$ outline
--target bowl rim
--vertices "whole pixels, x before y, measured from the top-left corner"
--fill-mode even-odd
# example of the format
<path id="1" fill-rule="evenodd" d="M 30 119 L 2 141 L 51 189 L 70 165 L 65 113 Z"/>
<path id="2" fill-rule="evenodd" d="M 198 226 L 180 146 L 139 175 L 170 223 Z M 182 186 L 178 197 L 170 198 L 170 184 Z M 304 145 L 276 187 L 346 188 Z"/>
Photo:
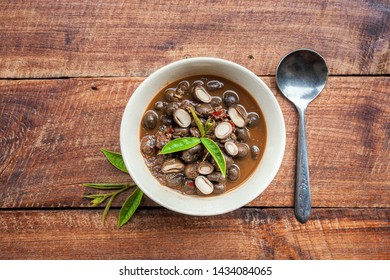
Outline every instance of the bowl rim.
<path id="1" fill-rule="evenodd" d="M 129 99 L 123 113 L 120 129 L 120 147 L 124 162 L 129 173 L 132 179 L 145 194 L 156 203 L 170 210 L 184 214 L 199 216 L 207 216 L 223 214 L 237 209 L 249 203 L 262 193 L 270 184 L 276 175 L 282 162 L 285 150 L 286 138 L 286 132 L 284 118 L 279 105 L 274 95 L 267 85 L 255 74 L 243 66 L 231 61 L 214 57 L 196 57 L 176 61 L 161 67 L 150 75 L 138 86 Z M 162 75 L 173 73 L 175 69 L 188 66 L 192 64 L 198 65 L 212 65 L 230 67 L 235 71 L 241 72 L 260 86 L 266 96 L 273 106 L 272 110 L 276 117 L 280 136 L 279 143 L 275 150 L 276 154 L 272 161 L 273 165 L 269 169 L 269 173 L 265 180 L 261 182 L 261 185 L 256 192 L 255 187 L 246 187 L 251 191 L 246 193 L 243 187 L 253 180 L 253 174 L 244 182 L 236 188 L 224 194 L 210 197 L 191 196 L 183 194 L 161 185 L 153 176 L 149 171 L 147 175 L 139 172 L 140 165 L 139 160 L 139 142 L 140 121 L 136 125 L 137 137 L 130 137 L 128 132 L 130 119 L 136 113 L 144 113 L 146 107 L 137 106 L 137 101 L 142 100 L 142 95 L 147 88 L 145 88 Z M 157 190 L 155 186 L 146 186 L 145 181 L 154 183 L 162 190 Z M 268 142 L 269 125 L 266 120 L 267 132 L 267 141 L 265 153 L 267 152 Z M 175 80 L 164 83 L 160 83 L 160 90 L 167 85 Z M 144 166 L 143 171 L 147 167 L 141 154 L 141 161 Z M 238 194 L 238 201 L 232 199 L 233 194 Z M 262 164 L 262 159 L 254 172 L 255 174 Z M 255 99 L 259 103 L 253 92 L 247 90 Z M 153 94 L 152 98 L 159 92 L 158 91 Z M 211 203 L 218 206 L 213 208 Z M 196 207 L 191 203 L 196 202 Z M 229 80 L 236 82 L 233 78 Z M 145 104 L 148 105 L 151 99 Z M 228 204 L 224 204 L 226 203 L 229 196 Z"/>

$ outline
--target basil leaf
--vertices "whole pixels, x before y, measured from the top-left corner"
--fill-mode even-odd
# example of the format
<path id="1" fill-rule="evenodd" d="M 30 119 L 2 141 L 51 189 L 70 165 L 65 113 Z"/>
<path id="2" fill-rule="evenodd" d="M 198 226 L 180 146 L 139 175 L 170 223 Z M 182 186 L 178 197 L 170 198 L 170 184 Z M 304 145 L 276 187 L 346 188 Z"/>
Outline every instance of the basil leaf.
<path id="1" fill-rule="evenodd" d="M 159 154 L 168 154 L 189 149 L 195 146 L 200 143 L 200 139 L 195 137 L 186 137 L 182 138 L 178 138 L 171 141 L 166 144 L 163 148 Z"/>
<path id="2" fill-rule="evenodd" d="M 136 185 L 133 183 L 87 183 L 83 185 L 86 187 L 88 187 L 96 189 L 107 190 L 120 189 L 128 187 L 132 187 Z"/>
<path id="3" fill-rule="evenodd" d="M 134 213 L 138 207 L 141 201 L 143 194 L 143 192 L 138 188 L 136 188 L 136 189 L 127 199 L 123 205 L 120 211 L 118 219 L 118 228 L 120 228 L 126 223 L 127 223 Z"/>
<path id="4" fill-rule="evenodd" d="M 213 157 L 221 171 L 224 177 L 225 175 L 226 177 L 226 162 L 224 157 L 218 145 L 212 140 L 208 138 L 201 138 L 200 140 L 205 147 Z"/>
<path id="5" fill-rule="evenodd" d="M 203 125 L 196 114 L 193 108 L 191 106 L 190 109 L 192 115 L 194 119 L 196 124 L 197 124 L 200 134 L 201 132 L 201 137 L 204 137 L 205 135 L 205 130 Z"/>
<path id="6" fill-rule="evenodd" d="M 104 149 L 101 149 L 101 150 L 111 164 L 118 169 L 126 173 L 128 173 L 128 171 L 125 165 L 121 154 L 114 152 L 109 151 Z"/>

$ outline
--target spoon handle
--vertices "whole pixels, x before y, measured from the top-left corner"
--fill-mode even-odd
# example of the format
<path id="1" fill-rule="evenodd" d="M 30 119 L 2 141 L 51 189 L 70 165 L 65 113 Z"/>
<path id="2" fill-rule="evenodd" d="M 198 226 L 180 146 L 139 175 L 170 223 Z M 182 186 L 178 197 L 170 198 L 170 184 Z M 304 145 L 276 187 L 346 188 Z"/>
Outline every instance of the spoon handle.
<path id="1" fill-rule="evenodd" d="M 305 121 L 305 109 L 298 108 L 299 118 L 298 142 L 297 153 L 296 179 L 295 200 L 295 216 L 301 223 L 305 223 L 309 218 L 311 211 L 310 183 L 309 180 L 309 168 L 307 152 L 306 136 Z"/>

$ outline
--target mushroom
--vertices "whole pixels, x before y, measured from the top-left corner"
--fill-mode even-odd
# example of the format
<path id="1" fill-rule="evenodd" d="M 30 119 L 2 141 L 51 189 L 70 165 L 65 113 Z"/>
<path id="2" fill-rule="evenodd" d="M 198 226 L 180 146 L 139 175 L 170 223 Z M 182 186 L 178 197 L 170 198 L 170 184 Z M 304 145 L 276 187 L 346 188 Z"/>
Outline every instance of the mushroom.
<path id="1" fill-rule="evenodd" d="M 198 188 L 201 193 L 206 194 L 204 195 L 211 194 L 213 191 L 214 187 L 212 182 L 208 180 L 205 176 L 199 175 L 195 180 L 195 184 L 197 188 Z"/>
<path id="2" fill-rule="evenodd" d="M 188 92 L 189 88 L 189 82 L 184 80 L 185 81 L 182 81 L 178 84 L 176 89 L 176 93 L 181 97 L 187 92 Z"/>
<path id="3" fill-rule="evenodd" d="M 165 180 L 166 186 L 171 187 L 175 187 L 179 186 L 183 184 L 184 180 L 185 179 L 183 174 L 181 173 L 173 173 L 169 174 L 165 174 Z"/>
<path id="4" fill-rule="evenodd" d="M 218 96 L 213 96 L 211 100 L 211 103 L 210 103 L 213 108 L 216 108 L 221 106 L 222 104 L 222 98 Z"/>
<path id="5" fill-rule="evenodd" d="M 245 143 L 237 143 L 238 151 L 237 155 L 235 155 L 239 158 L 244 158 L 248 155 L 249 151 L 250 150 L 248 145 Z"/>
<path id="6" fill-rule="evenodd" d="M 171 102 L 167 104 L 166 109 L 166 113 L 168 116 L 172 116 L 175 111 L 179 108 L 179 104 L 176 102 Z"/>
<path id="7" fill-rule="evenodd" d="M 141 140 L 140 144 L 142 153 L 147 154 L 151 154 L 155 151 L 156 145 L 156 137 L 153 135 L 145 135 Z"/>
<path id="8" fill-rule="evenodd" d="M 240 176 L 240 169 L 237 164 L 232 164 L 232 166 L 227 169 L 227 178 L 231 181 L 236 181 Z"/>
<path id="9" fill-rule="evenodd" d="M 210 104 L 206 104 L 202 103 L 204 104 L 200 104 L 196 106 L 196 110 L 201 116 L 206 117 L 210 115 L 212 113 L 213 109 L 211 105 Z"/>
<path id="10" fill-rule="evenodd" d="M 191 109 L 189 108 L 195 109 L 195 107 L 197 103 L 194 102 L 190 100 L 186 99 L 182 101 L 180 105 L 180 108 L 185 110 L 188 111 Z"/>
<path id="11" fill-rule="evenodd" d="M 238 141 L 243 142 L 247 142 L 250 137 L 250 133 L 248 129 L 245 127 L 241 128 L 237 128 L 235 134 L 236 132 L 237 139 Z"/>
<path id="12" fill-rule="evenodd" d="M 251 150 L 251 157 L 254 159 L 258 159 L 258 158 L 260 154 L 260 150 L 258 146 L 254 145 L 253 145 L 250 150 Z"/>
<path id="13" fill-rule="evenodd" d="M 233 129 L 232 125 L 228 122 L 220 122 L 215 128 L 215 132 L 214 130 L 215 136 L 219 139 L 225 139 L 229 137 L 232 133 Z"/>
<path id="14" fill-rule="evenodd" d="M 199 144 L 189 149 L 182 152 L 182 156 L 181 158 L 187 163 L 193 162 L 201 158 L 203 154 L 203 149 L 202 145 Z"/>
<path id="15" fill-rule="evenodd" d="M 234 105 L 232 106 L 230 106 L 228 110 L 228 114 L 230 118 L 237 127 L 245 127 L 248 122 L 247 114 L 244 108 L 245 107 Z"/>
<path id="16" fill-rule="evenodd" d="M 185 137 L 189 135 L 189 129 L 188 127 L 184 128 L 180 127 L 176 127 L 175 129 L 174 127 L 173 137 L 176 138 L 181 137 Z"/>
<path id="17" fill-rule="evenodd" d="M 207 179 L 211 180 L 209 181 L 219 182 L 223 182 L 225 181 L 225 177 L 223 176 L 221 172 L 214 172 L 212 173 L 208 175 L 207 174 Z"/>
<path id="18" fill-rule="evenodd" d="M 164 115 L 163 114 L 160 118 L 160 120 L 164 125 L 169 126 L 173 125 L 173 120 L 170 116 Z"/>
<path id="19" fill-rule="evenodd" d="M 239 102 L 239 98 L 238 94 L 234 91 L 230 90 L 228 90 L 224 92 L 223 96 L 223 100 L 226 105 L 227 106 L 229 107 L 233 105 L 238 103 Z"/>
<path id="20" fill-rule="evenodd" d="M 203 175 L 207 175 L 212 173 L 214 171 L 214 167 L 211 163 L 206 161 L 201 161 L 203 162 L 200 162 L 197 168 L 198 172 Z"/>
<path id="21" fill-rule="evenodd" d="M 200 101 L 204 103 L 210 103 L 212 98 L 208 92 L 203 88 L 205 87 L 200 86 L 196 86 L 194 89 L 194 97 Z"/>
<path id="22" fill-rule="evenodd" d="M 211 91 L 214 91 L 222 88 L 224 85 L 223 83 L 217 80 L 212 80 L 208 82 L 207 83 L 207 89 Z"/>
<path id="23" fill-rule="evenodd" d="M 250 114 L 249 112 L 247 116 L 248 118 L 248 127 L 252 127 L 257 125 L 258 124 L 260 120 L 260 115 L 255 112 L 250 112 Z"/>
<path id="24" fill-rule="evenodd" d="M 158 116 L 156 112 L 152 110 L 149 110 L 144 114 L 143 119 L 143 124 L 145 128 L 150 129 L 150 130 L 155 128 L 157 124 Z"/>
<path id="25" fill-rule="evenodd" d="M 176 93 L 175 89 L 171 88 L 167 88 L 169 89 L 166 89 L 164 93 L 164 97 L 166 101 L 171 102 L 175 101 L 175 93 Z"/>
<path id="26" fill-rule="evenodd" d="M 238 148 L 236 144 L 232 141 L 227 141 L 229 142 L 225 142 L 224 147 L 227 154 L 234 157 L 235 156 L 238 154 Z"/>
<path id="27" fill-rule="evenodd" d="M 232 158 L 232 157 L 229 156 L 224 153 L 222 153 L 225 159 L 226 164 L 226 168 L 229 168 L 234 162 Z"/>
<path id="28" fill-rule="evenodd" d="M 165 174 L 170 173 L 178 173 L 183 171 L 185 167 L 184 163 L 179 159 L 175 158 L 171 159 L 169 159 L 164 162 L 161 169 L 161 172 Z"/>
<path id="29" fill-rule="evenodd" d="M 183 187 L 183 190 L 185 194 L 191 195 L 195 194 L 197 189 L 193 180 L 187 179 L 185 179 Z"/>
<path id="30" fill-rule="evenodd" d="M 199 175 L 198 168 L 198 163 L 189 163 L 191 164 L 187 164 L 184 170 L 184 174 L 187 178 L 194 179 Z"/>
<path id="31" fill-rule="evenodd" d="M 214 183 L 214 188 L 213 193 L 216 194 L 220 194 L 226 192 L 226 185 L 223 183 L 216 183 L 215 185 Z"/>
<path id="32" fill-rule="evenodd" d="M 196 80 L 192 83 L 193 91 L 195 87 L 199 86 L 203 86 L 204 84 L 205 83 L 201 80 Z"/>
<path id="33" fill-rule="evenodd" d="M 186 111 L 182 109 L 178 109 L 174 111 L 173 116 L 174 119 L 176 123 L 180 126 L 184 128 L 189 126 L 191 123 L 191 118 L 190 114 Z"/>
<path id="34" fill-rule="evenodd" d="M 232 158 L 233 157 L 231 157 L 227 155 L 223 152 L 222 153 L 223 157 L 224 156 L 226 164 L 226 168 L 229 168 L 234 162 Z M 219 171 L 219 169 L 218 165 L 213 157 L 211 157 L 210 161 L 213 165 L 215 168 L 215 169 Z M 249 147 L 248 148 L 249 150 Z"/>
<path id="35" fill-rule="evenodd" d="M 154 109 L 157 111 L 163 111 L 167 104 L 166 102 L 161 101 L 157 101 L 154 105 Z"/>

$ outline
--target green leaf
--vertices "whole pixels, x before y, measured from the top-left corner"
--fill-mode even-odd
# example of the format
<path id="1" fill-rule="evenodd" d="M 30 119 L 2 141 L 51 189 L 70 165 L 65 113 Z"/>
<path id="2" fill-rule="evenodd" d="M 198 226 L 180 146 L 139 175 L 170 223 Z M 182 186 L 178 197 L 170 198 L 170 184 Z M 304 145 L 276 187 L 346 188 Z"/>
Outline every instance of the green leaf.
<path id="1" fill-rule="evenodd" d="M 86 198 L 93 199 L 101 197 L 104 197 L 104 194 L 92 194 L 88 195 L 83 196 Z"/>
<path id="2" fill-rule="evenodd" d="M 88 187 L 96 189 L 107 190 L 119 189 L 131 187 L 137 185 L 134 183 L 87 183 L 83 185 L 86 187 Z"/>
<path id="3" fill-rule="evenodd" d="M 204 137 L 205 135 L 205 130 L 203 125 L 192 107 L 190 107 L 190 110 L 192 115 L 194 119 L 196 124 L 197 124 L 200 134 L 201 132 L 201 137 Z"/>
<path id="4" fill-rule="evenodd" d="M 207 135 L 214 126 L 215 125 L 215 121 L 213 119 L 209 118 L 208 118 L 205 125 L 205 135 Z"/>
<path id="5" fill-rule="evenodd" d="M 126 173 L 128 173 L 128 171 L 124 163 L 123 158 L 121 154 L 103 149 L 101 149 L 101 150 L 111 164 L 118 169 Z"/>
<path id="6" fill-rule="evenodd" d="M 113 202 L 113 201 L 116 196 L 117 195 L 112 195 L 105 207 L 102 217 L 102 224 L 104 224 L 105 219 Z"/>
<path id="7" fill-rule="evenodd" d="M 199 138 L 193 137 L 185 137 L 183 138 L 177 138 L 167 143 L 163 148 L 159 154 L 168 154 L 189 149 L 195 146 L 201 142 Z"/>
<path id="8" fill-rule="evenodd" d="M 135 189 L 133 193 L 129 196 L 123 205 L 120 211 L 118 219 L 118 228 L 120 228 L 126 223 L 127 223 L 134 213 L 138 207 L 141 201 L 143 194 L 143 192 L 138 188 Z"/>
<path id="9" fill-rule="evenodd" d="M 103 224 L 111 206 L 115 198 L 121 193 L 127 190 L 132 187 L 136 186 L 137 185 L 133 183 L 127 184 L 122 184 L 108 183 L 107 186 L 103 184 L 85 184 L 88 185 L 92 185 L 92 187 L 95 187 L 99 189 L 106 187 L 108 187 L 104 190 L 111 190 L 113 189 L 117 191 L 105 194 L 93 194 L 85 196 L 87 198 L 93 199 L 91 203 L 92 205 L 90 206 L 97 206 L 104 202 L 109 196 L 110 198 L 105 207 L 102 217 L 102 224 Z"/>
<path id="10" fill-rule="evenodd" d="M 103 202 L 104 202 L 107 197 L 109 197 L 109 195 L 99 194 L 93 194 L 84 196 L 85 198 L 94 199 L 91 202 L 91 206 L 94 207 L 99 205 Z"/>
<path id="11" fill-rule="evenodd" d="M 212 140 L 208 138 L 201 138 L 200 140 L 205 147 L 210 153 L 213 157 L 221 171 L 224 177 L 225 175 L 226 177 L 226 162 L 224 157 L 218 145 Z"/>

